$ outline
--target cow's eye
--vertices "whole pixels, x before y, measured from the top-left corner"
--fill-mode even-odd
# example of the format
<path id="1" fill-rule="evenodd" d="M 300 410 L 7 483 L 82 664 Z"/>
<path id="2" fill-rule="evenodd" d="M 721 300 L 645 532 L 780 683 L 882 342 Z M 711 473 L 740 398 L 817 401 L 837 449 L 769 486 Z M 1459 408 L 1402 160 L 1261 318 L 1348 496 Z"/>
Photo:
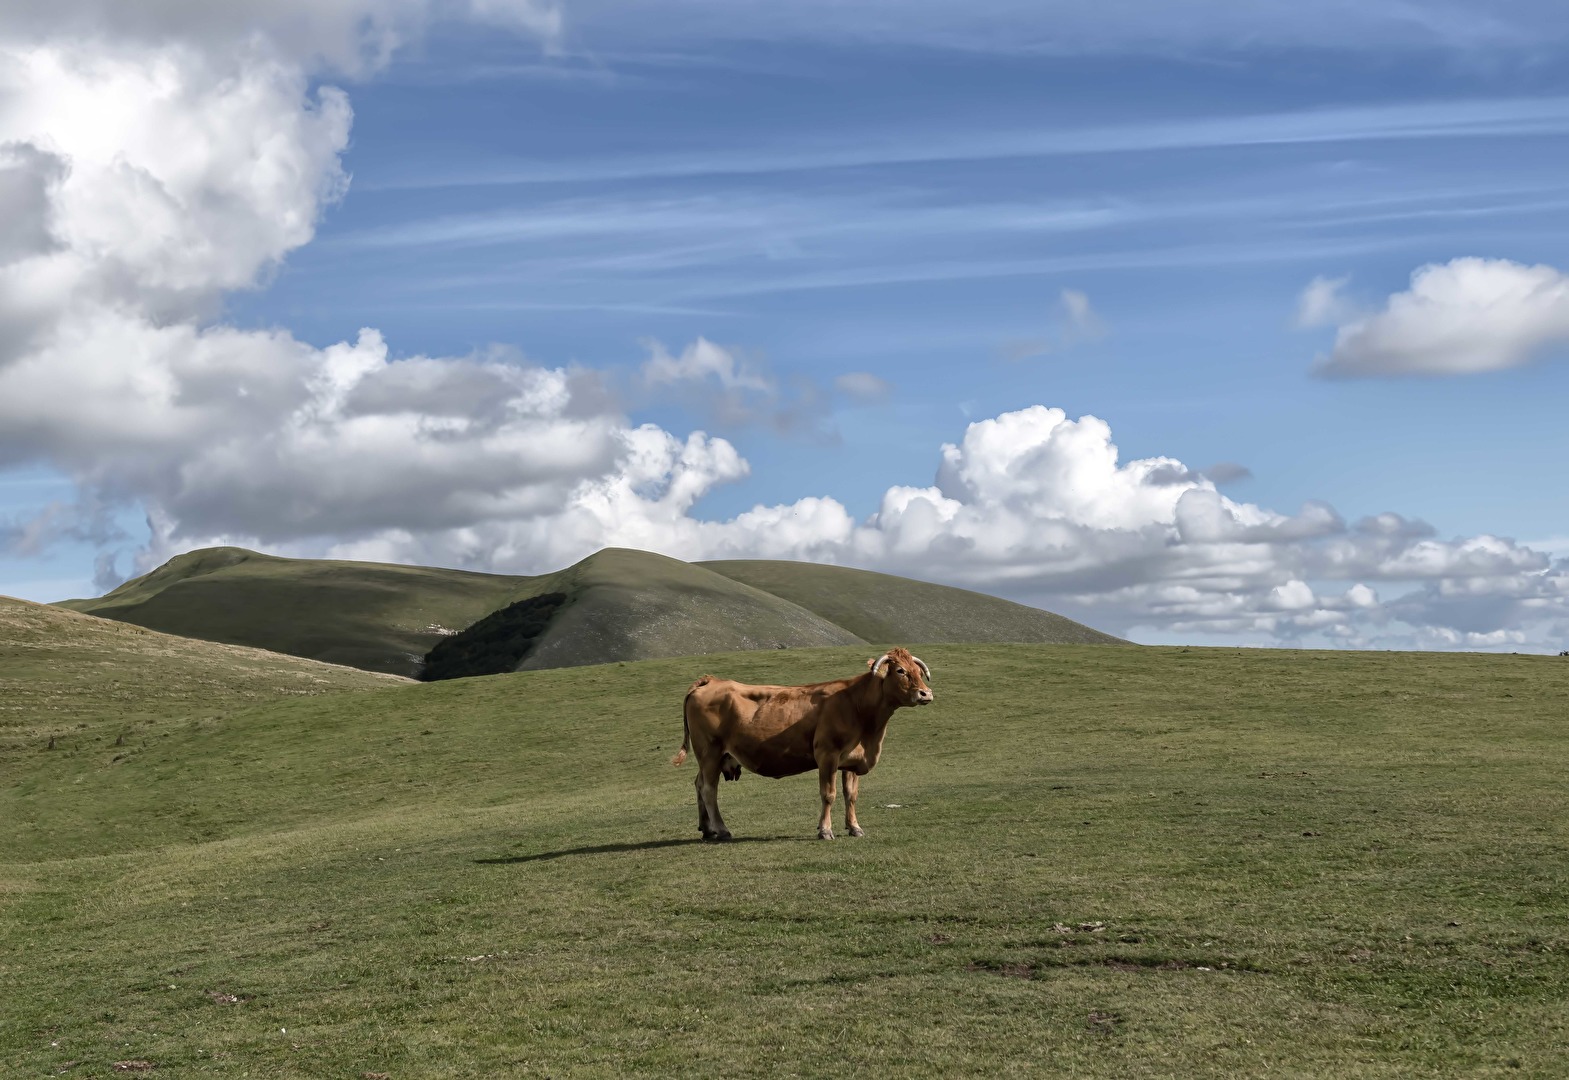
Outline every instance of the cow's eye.
<path id="1" fill-rule="evenodd" d="M 895 667 L 895 673 L 899 675 L 907 675 L 906 671 L 901 667 Z"/>

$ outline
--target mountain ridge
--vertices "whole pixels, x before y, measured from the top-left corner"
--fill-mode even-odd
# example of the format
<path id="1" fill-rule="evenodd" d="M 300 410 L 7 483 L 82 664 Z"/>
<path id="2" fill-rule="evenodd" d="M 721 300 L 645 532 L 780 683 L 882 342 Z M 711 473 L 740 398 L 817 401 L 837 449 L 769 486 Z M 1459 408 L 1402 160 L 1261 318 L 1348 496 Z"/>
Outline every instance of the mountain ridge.
<path id="1" fill-rule="evenodd" d="M 472 675 L 740 650 L 893 643 L 992 642 L 1126 644 L 1119 639 L 1050 612 L 966 590 L 851 568 L 779 561 L 733 560 L 691 563 L 636 549 L 606 548 L 551 574 L 520 576 L 398 564 L 283 558 L 231 546 L 188 552 L 98 598 L 61 601 L 56 606 L 187 637 L 251 647 L 410 677 Z M 455 664 L 426 664 L 433 655 L 462 659 Z"/>

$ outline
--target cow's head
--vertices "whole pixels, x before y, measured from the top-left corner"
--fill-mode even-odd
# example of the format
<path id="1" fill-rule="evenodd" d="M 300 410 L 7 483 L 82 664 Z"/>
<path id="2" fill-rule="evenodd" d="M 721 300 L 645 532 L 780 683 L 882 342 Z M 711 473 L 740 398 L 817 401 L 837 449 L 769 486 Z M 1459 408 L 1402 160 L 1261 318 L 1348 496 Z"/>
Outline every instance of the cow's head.
<path id="1" fill-rule="evenodd" d="M 933 694 L 929 686 L 931 671 L 925 663 L 902 648 L 895 648 L 869 663 L 872 674 L 883 680 L 885 696 L 894 700 L 897 706 L 915 706 L 928 704 L 933 701 Z"/>

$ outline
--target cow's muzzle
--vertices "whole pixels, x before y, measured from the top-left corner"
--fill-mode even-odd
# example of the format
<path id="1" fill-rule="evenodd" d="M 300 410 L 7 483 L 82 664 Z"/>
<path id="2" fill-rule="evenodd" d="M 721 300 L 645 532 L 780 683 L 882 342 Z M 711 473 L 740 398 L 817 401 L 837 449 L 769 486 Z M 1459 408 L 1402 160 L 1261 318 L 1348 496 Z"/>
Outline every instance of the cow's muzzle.
<path id="1" fill-rule="evenodd" d="M 914 704 L 919 705 L 923 705 L 932 703 L 934 699 L 932 691 L 924 689 L 917 691 Z"/>

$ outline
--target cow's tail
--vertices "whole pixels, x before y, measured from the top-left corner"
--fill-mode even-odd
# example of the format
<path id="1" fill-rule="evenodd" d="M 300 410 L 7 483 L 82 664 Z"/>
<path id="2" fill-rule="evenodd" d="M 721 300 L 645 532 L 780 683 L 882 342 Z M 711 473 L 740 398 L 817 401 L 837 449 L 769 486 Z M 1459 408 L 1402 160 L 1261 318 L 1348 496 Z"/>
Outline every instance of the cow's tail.
<path id="1" fill-rule="evenodd" d="M 681 747 L 671 760 L 670 765 L 675 766 L 680 766 L 687 760 L 690 741 L 689 727 L 683 710 L 683 742 Z"/>
<path id="2" fill-rule="evenodd" d="M 671 760 L 671 766 L 681 766 L 687 758 L 690 747 L 690 729 L 687 711 L 687 706 L 693 693 L 700 687 L 705 685 L 712 680 L 713 676 L 705 675 L 695 682 L 689 690 L 683 702 L 683 742 L 681 748 Z"/>

